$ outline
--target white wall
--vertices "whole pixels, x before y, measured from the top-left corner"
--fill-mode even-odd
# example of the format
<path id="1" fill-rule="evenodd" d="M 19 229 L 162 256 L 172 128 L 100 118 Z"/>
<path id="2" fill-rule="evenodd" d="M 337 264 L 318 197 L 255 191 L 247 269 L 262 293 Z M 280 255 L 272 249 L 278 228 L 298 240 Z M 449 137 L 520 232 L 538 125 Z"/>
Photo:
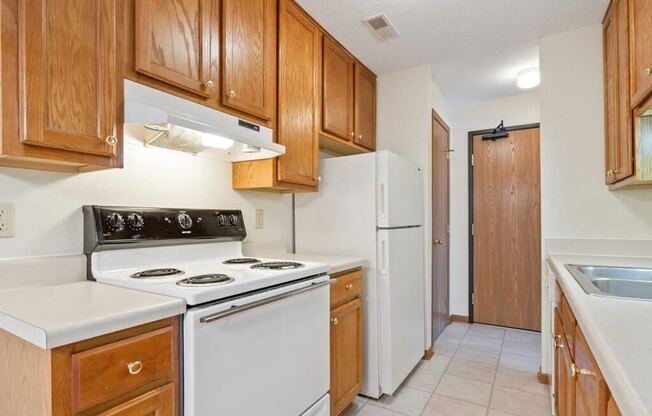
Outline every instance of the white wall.
<path id="1" fill-rule="evenodd" d="M 443 118 L 448 116 L 448 105 L 432 78 L 431 68 L 427 66 L 421 66 L 378 77 L 377 85 L 378 96 L 377 107 L 377 149 L 391 151 L 409 158 L 423 168 L 424 188 L 424 236 L 425 278 L 426 322 L 426 348 L 430 347 L 431 331 L 431 243 L 432 238 L 431 221 L 431 137 L 432 131 L 431 112 L 434 107 Z"/>
<path id="2" fill-rule="evenodd" d="M 0 239 L 0 258 L 21 257 L 62 254 L 78 254 L 82 252 L 83 234 L 81 206 L 85 204 L 176 207 L 243 209 L 248 235 L 247 241 L 291 241 L 291 196 L 244 191 L 236 192 L 231 189 L 231 164 L 158 148 L 146 148 L 129 138 L 125 151 L 125 169 L 76 174 L 67 174 L 7 168 L 0 168 L 0 201 L 14 203 L 16 210 L 16 237 Z M 264 209 L 264 229 L 254 229 L 255 208 Z"/>
<path id="3" fill-rule="evenodd" d="M 450 242 L 451 248 L 450 283 L 450 314 L 468 316 L 469 310 L 468 300 L 469 256 L 468 247 L 469 243 L 468 232 L 469 228 L 468 211 L 468 132 L 493 128 L 497 126 L 500 121 L 504 120 L 506 126 L 512 126 L 539 122 L 539 93 L 535 91 L 519 95 L 474 103 L 464 106 L 451 108 L 451 148 L 455 150 L 451 155 L 450 163 L 451 175 L 451 227 Z"/>
<path id="4" fill-rule="evenodd" d="M 541 95 L 542 149 L 542 232 L 544 238 L 615 238 L 648 239 L 652 237 L 652 189 L 635 189 L 610 192 L 604 182 L 604 127 L 602 49 L 602 33 L 600 24 L 591 27 L 548 37 L 541 40 L 540 56 L 542 80 Z"/>

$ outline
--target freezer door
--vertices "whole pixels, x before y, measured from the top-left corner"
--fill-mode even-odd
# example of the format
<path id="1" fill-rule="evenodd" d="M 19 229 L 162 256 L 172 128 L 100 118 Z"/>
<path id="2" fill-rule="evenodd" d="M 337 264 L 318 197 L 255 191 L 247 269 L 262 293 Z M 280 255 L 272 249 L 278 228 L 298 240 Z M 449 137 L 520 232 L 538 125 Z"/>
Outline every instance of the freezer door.
<path id="1" fill-rule="evenodd" d="M 404 157 L 387 151 L 377 152 L 377 223 L 380 228 L 423 225 L 424 221 L 423 212 L 423 181 L 421 168 Z"/>
<path id="2" fill-rule="evenodd" d="M 403 228 L 405 229 L 378 230 L 379 310 L 380 342 L 381 389 L 384 394 L 393 394 L 400 385 L 419 362 L 424 353 L 425 337 L 424 330 L 425 320 L 423 246 L 423 228 Z"/>

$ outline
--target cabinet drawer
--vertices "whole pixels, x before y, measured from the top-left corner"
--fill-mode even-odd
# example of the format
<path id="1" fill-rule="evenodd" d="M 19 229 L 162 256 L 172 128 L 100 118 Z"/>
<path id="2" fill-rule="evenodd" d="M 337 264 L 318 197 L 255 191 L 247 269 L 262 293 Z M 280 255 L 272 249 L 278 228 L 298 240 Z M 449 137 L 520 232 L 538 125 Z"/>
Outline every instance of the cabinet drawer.
<path id="1" fill-rule="evenodd" d="M 174 394 L 175 393 L 174 384 L 169 384 L 149 392 L 100 414 L 99 416 L 145 416 L 149 415 L 162 416 L 174 416 L 175 401 Z"/>
<path id="2" fill-rule="evenodd" d="M 560 307 L 561 317 L 563 328 L 566 339 L 566 344 L 572 357 L 575 357 L 575 343 L 576 321 L 574 315 L 570 306 L 565 296 L 562 296 L 561 301 Z"/>
<path id="3" fill-rule="evenodd" d="M 171 375 L 174 361 L 173 352 L 173 327 L 170 326 L 144 334 L 78 353 L 72 355 L 71 363 L 72 383 L 72 405 L 76 413 L 119 396 L 134 389 L 165 377 Z"/>
<path id="4" fill-rule="evenodd" d="M 352 272 L 343 274 L 333 279 L 336 281 L 332 284 L 330 293 L 331 301 L 331 307 L 335 306 L 356 298 L 359 297 L 362 291 L 362 270 L 357 270 Z"/>

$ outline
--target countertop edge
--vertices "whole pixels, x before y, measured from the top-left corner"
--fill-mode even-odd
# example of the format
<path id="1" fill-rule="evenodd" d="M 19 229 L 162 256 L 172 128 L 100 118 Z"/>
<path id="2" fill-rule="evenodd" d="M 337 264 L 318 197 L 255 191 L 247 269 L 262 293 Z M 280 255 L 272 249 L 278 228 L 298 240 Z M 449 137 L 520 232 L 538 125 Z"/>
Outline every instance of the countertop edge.
<path id="1" fill-rule="evenodd" d="M 559 257 L 572 258 L 579 255 L 557 254 L 548 254 L 546 260 L 553 270 L 556 279 L 560 284 L 586 339 L 608 387 L 615 399 L 623 415 L 629 415 L 652 416 L 651 409 L 647 408 L 632 384 L 626 371 L 619 365 L 618 360 L 612 358 L 615 354 L 609 347 L 609 342 L 601 333 L 587 309 L 582 296 L 588 296 L 567 270 L 564 266 L 564 261 Z M 606 256 L 590 256 L 607 258 Z"/>

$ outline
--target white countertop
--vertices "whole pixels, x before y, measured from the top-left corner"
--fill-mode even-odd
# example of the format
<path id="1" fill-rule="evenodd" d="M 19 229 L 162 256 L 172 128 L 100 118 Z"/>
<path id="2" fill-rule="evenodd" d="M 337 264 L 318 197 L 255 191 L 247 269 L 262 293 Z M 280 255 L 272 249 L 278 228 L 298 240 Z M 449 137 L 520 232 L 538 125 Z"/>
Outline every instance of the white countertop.
<path id="1" fill-rule="evenodd" d="M 622 266 L 631 267 L 652 267 L 652 258 L 573 255 L 560 255 L 550 254 L 547 261 L 562 287 L 585 337 L 604 377 L 621 411 L 624 416 L 652 416 L 652 333 L 652 301 L 622 299 L 587 295 L 564 266 L 565 264 Z"/>
<path id="2" fill-rule="evenodd" d="M 278 253 L 273 256 L 280 259 L 301 262 L 301 261 L 310 262 L 315 262 L 328 264 L 330 268 L 328 273 L 333 274 L 365 266 L 366 261 L 362 258 L 333 256 L 316 254 L 294 253 Z"/>
<path id="3" fill-rule="evenodd" d="M 26 340 L 42 348 L 53 348 L 128 328 L 185 313 L 185 303 L 180 299 L 163 296 L 106 285 L 89 281 L 78 282 L 45 286 L 20 287 L 11 289 L 0 290 L 0 328 Z"/>

